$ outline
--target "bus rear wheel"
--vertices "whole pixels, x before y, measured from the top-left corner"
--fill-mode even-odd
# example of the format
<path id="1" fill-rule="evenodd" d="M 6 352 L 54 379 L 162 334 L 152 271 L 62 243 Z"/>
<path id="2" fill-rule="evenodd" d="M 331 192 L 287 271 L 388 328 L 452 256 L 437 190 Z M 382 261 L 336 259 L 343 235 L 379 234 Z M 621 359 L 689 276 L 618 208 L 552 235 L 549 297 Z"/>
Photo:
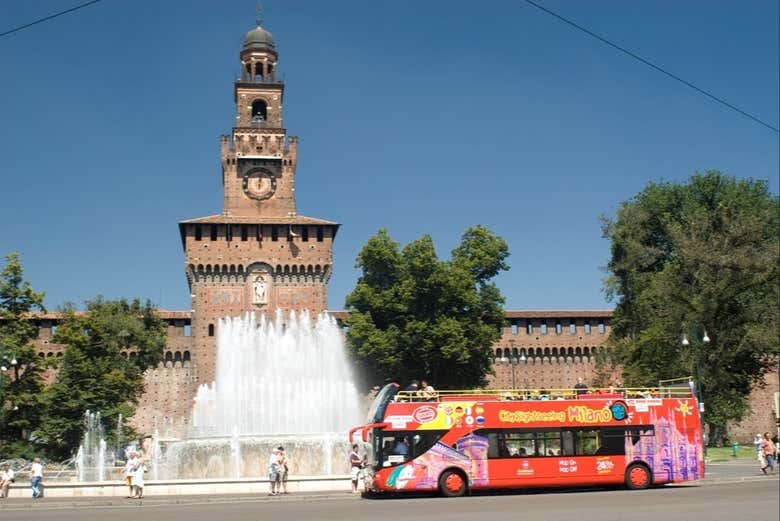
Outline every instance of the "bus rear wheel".
<path id="1" fill-rule="evenodd" d="M 626 470 L 625 481 L 627 488 L 634 490 L 645 489 L 649 487 L 651 482 L 650 470 L 644 465 L 635 463 L 630 465 Z"/>
<path id="2" fill-rule="evenodd" d="M 464 495 L 466 491 L 466 482 L 462 474 L 459 472 L 451 470 L 447 470 L 440 475 L 439 482 L 439 488 L 442 494 L 447 497 L 459 497 Z"/>

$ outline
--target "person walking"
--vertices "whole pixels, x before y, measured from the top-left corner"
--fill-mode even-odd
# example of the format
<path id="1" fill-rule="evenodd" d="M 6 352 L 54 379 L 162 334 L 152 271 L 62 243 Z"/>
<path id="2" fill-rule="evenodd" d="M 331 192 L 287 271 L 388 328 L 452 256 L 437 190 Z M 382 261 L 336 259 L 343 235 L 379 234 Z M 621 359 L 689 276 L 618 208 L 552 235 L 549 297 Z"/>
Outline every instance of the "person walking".
<path id="1" fill-rule="evenodd" d="M 763 455 L 763 448 L 762 450 L 763 438 L 760 433 L 755 436 L 753 443 L 756 451 L 757 462 L 758 460 L 759 465 L 762 470 L 766 466 L 765 459 Z"/>
<path id="2" fill-rule="evenodd" d="M 40 458 L 36 457 L 33 461 L 31 468 L 31 480 L 32 498 L 34 499 L 43 498 L 43 493 L 41 489 L 41 484 L 43 477 L 43 466 L 41 462 Z"/>
<path id="3" fill-rule="evenodd" d="M 767 474 L 767 468 L 770 472 L 773 476 L 775 472 L 775 455 L 776 449 L 775 445 L 771 439 L 769 433 L 765 432 L 763 435 L 762 445 L 761 446 L 765 463 L 761 470 L 765 474 Z"/>

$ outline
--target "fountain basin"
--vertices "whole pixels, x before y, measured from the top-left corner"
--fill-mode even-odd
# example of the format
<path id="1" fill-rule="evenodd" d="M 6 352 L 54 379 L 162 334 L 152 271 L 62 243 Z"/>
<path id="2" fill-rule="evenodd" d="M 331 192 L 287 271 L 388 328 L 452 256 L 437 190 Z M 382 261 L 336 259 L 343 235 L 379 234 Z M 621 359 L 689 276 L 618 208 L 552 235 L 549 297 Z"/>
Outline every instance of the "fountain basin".
<path id="1" fill-rule="evenodd" d="M 193 438 L 160 445 L 163 456 L 158 461 L 157 471 L 160 479 L 213 479 L 266 477 L 268 473 L 268 461 L 272 450 L 280 445 L 284 447 L 290 474 L 298 476 L 320 476 L 345 475 L 349 473 L 349 456 L 350 448 L 346 434 L 327 433 L 323 434 L 303 434 L 258 436 L 254 435 L 225 437 Z"/>

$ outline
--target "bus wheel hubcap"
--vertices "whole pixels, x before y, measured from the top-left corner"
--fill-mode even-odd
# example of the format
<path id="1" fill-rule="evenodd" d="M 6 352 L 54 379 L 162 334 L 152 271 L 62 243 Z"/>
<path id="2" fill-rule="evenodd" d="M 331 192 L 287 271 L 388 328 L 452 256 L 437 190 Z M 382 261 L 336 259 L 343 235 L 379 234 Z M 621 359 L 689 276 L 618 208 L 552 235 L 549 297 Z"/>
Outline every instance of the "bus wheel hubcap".
<path id="1" fill-rule="evenodd" d="M 647 479 L 647 473 L 642 467 L 636 467 L 631 470 L 630 475 L 630 480 L 634 486 L 642 486 L 646 483 Z"/>
<path id="2" fill-rule="evenodd" d="M 450 474 L 445 481 L 445 485 L 450 492 L 456 493 L 460 491 L 463 485 L 463 481 L 461 477 L 457 474 Z"/>

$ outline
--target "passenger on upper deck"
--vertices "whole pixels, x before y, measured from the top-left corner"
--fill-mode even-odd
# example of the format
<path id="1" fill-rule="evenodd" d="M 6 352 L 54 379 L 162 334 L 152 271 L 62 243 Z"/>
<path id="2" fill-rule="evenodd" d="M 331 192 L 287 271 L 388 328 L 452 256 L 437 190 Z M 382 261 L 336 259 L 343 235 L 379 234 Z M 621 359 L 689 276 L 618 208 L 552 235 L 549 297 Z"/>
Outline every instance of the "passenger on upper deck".
<path id="1" fill-rule="evenodd" d="M 583 378 L 578 376 L 577 383 L 574 387 L 576 395 L 579 396 L 587 393 L 588 391 L 588 386 L 583 382 Z"/>
<path id="2" fill-rule="evenodd" d="M 437 396 L 435 389 L 425 380 L 422 380 L 421 384 L 421 388 L 418 392 L 417 395 L 422 398 L 426 400 L 434 400 Z"/>

